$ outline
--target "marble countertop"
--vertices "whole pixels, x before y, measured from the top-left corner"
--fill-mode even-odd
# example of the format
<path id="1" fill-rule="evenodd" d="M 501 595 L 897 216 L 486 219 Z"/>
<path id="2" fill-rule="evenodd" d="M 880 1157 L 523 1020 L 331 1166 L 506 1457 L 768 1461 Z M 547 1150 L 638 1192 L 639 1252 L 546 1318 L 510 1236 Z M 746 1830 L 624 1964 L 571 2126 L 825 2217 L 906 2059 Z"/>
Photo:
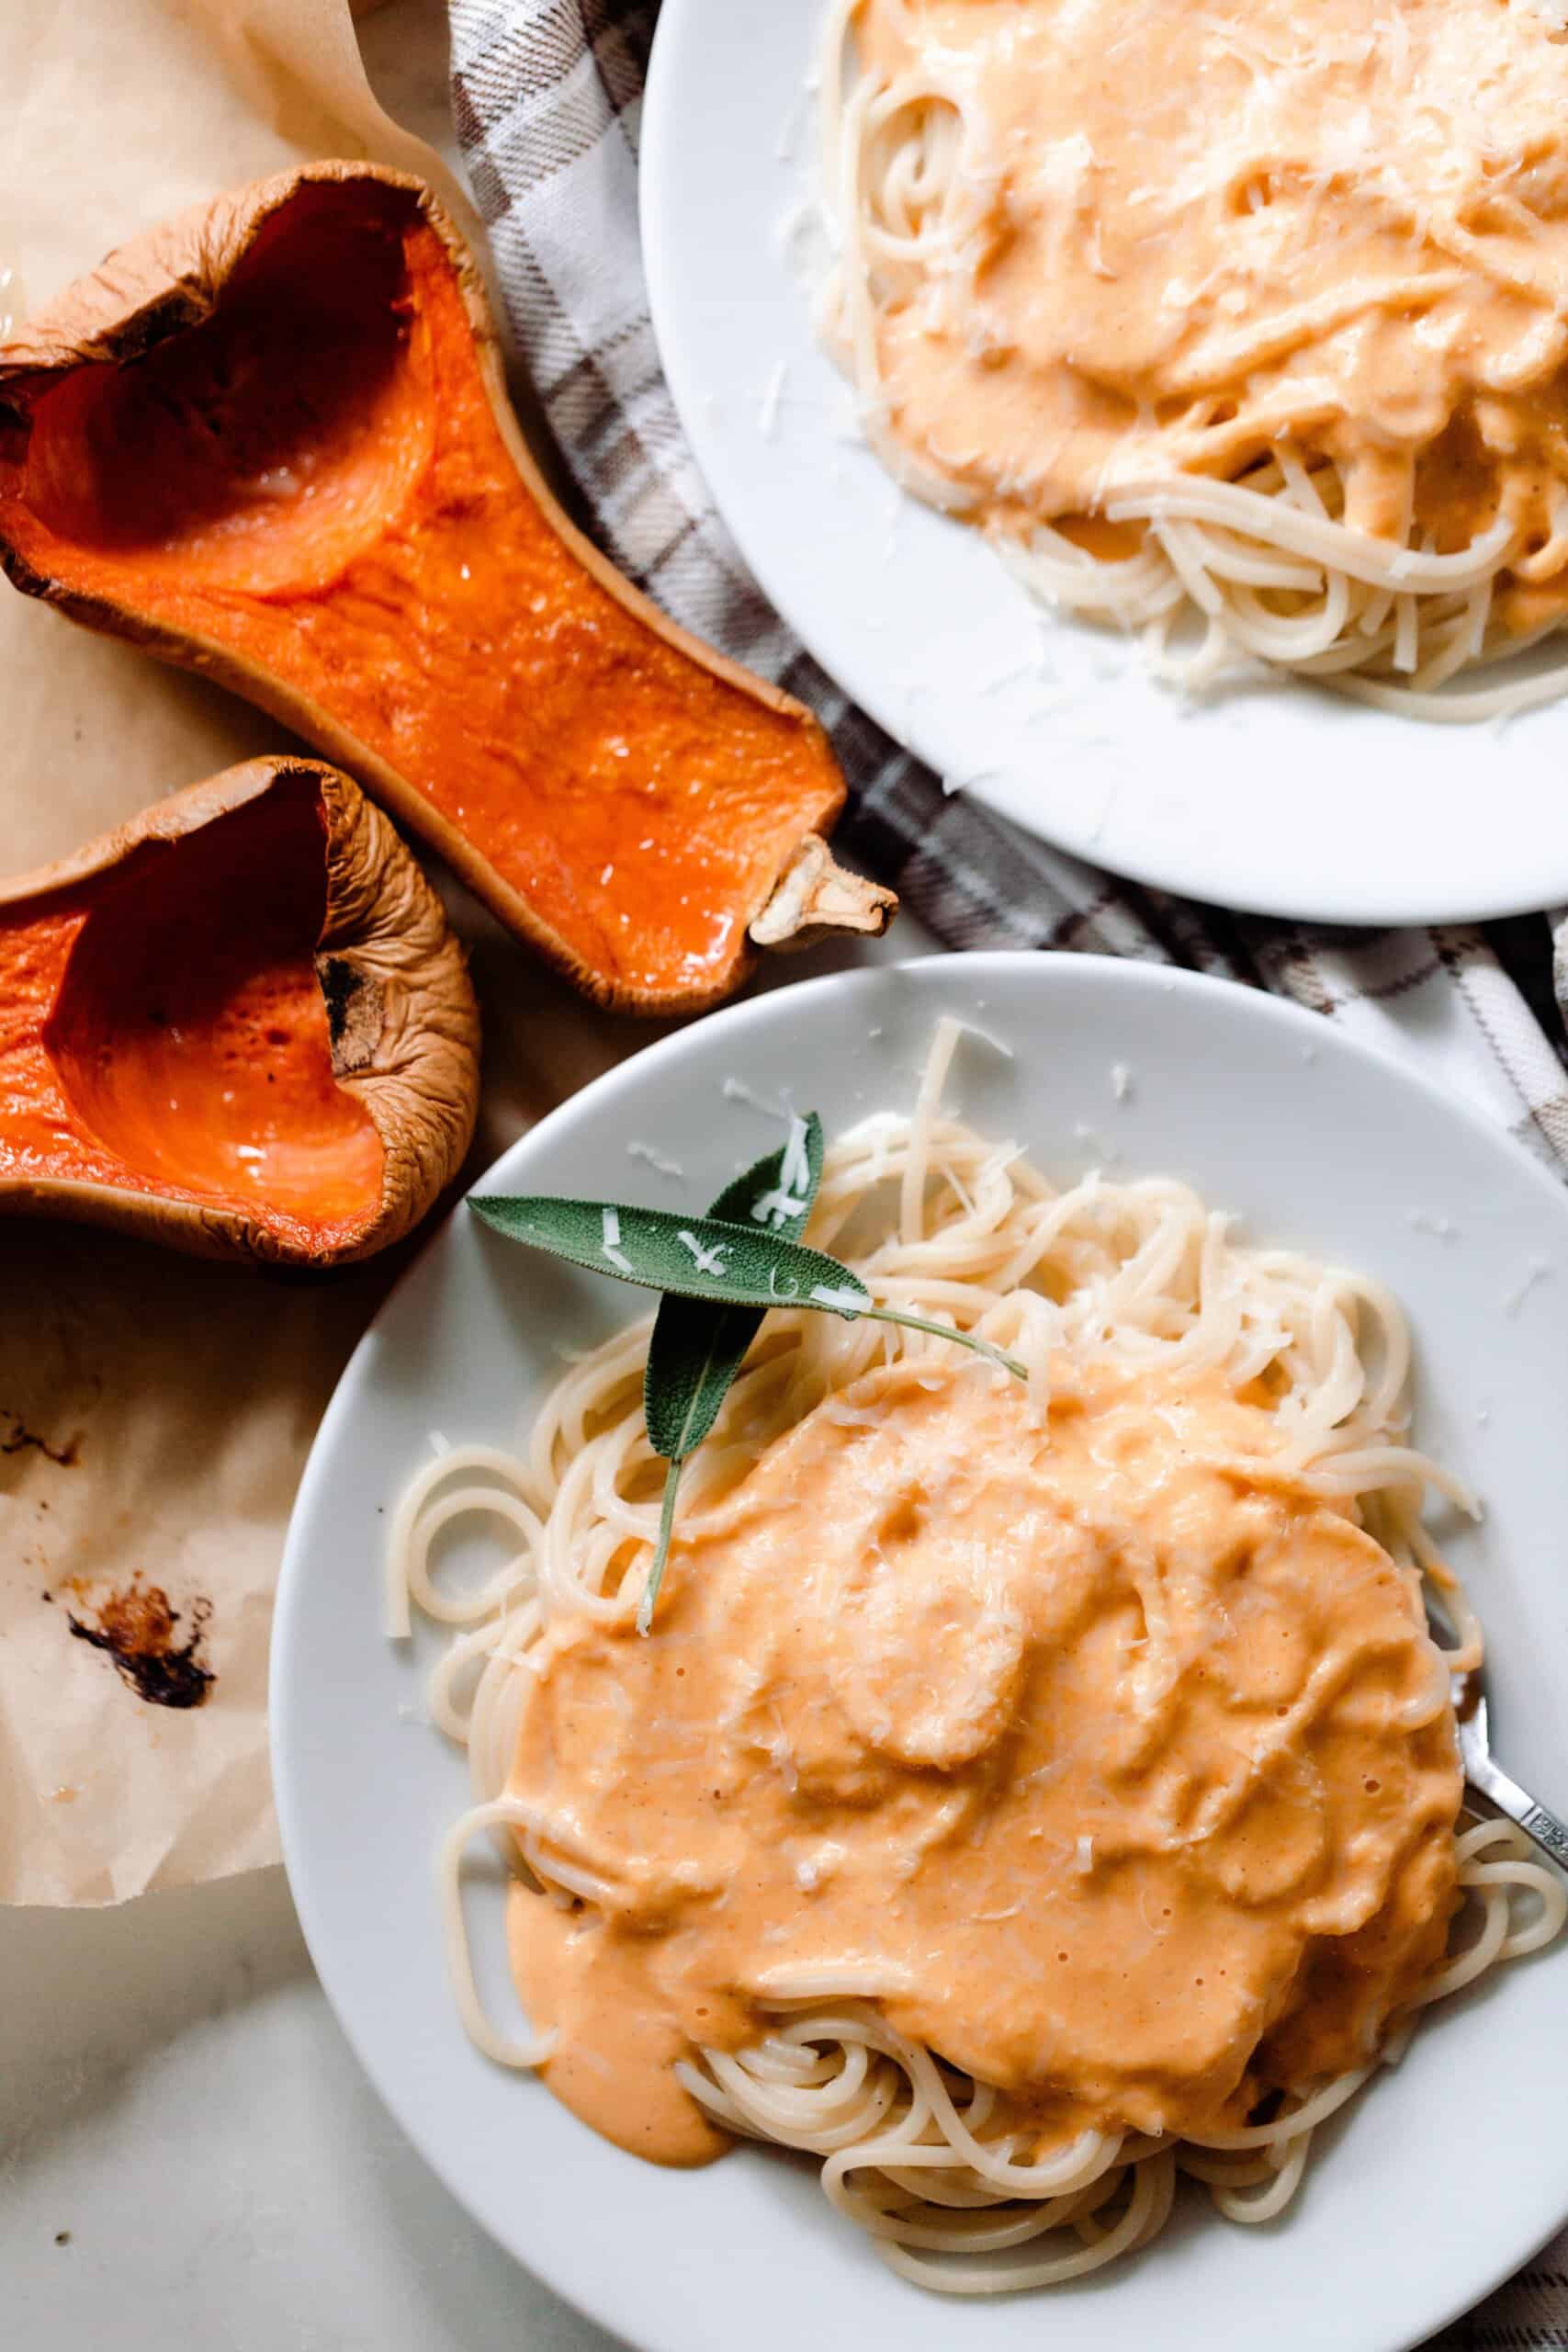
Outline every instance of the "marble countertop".
<path id="1" fill-rule="evenodd" d="M 6 2341 L 23 2352 L 601 2352 L 613 2339 L 574 2313 L 499 2250 L 452 2200 L 378 2105 L 339 2030 L 311 1969 L 281 1870 L 270 1870 L 206 1887 L 152 1895 L 110 1912 L 0 1912 L 0 2276 L 6 2280 Z"/>

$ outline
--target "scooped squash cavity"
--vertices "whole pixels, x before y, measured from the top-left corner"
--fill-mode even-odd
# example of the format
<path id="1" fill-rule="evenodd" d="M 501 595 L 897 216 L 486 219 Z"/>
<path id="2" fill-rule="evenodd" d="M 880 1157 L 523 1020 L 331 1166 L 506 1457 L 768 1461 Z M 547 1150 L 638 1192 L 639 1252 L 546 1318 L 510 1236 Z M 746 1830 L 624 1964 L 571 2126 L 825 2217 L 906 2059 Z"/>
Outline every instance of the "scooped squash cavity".
<path id="1" fill-rule="evenodd" d="M 0 1214 L 56 1214 L 111 1226 L 190 1251 L 316 1266 L 365 1257 L 397 1238 L 423 1216 L 457 1170 L 473 1130 L 478 1093 L 478 1013 L 460 948 L 409 850 L 348 778 L 312 760 L 253 761 L 174 796 L 57 865 L 0 886 Z"/>
<path id="2" fill-rule="evenodd" d="M 646 1011 L 693 1009 L 728 993 L 746 972 L 754 938 L 775 945 L 828 929 L 882 930 L 894 900 L 827 860 L 818 839 L 842 806 L 843 784 L 821 729 L 803 707 L 697 644 L 639 596 L 563 516 L 523 446 L 508 401 L 479 274 L 455 230 L 422 183 L 367 164 L 314 164 L 241 190 L 122 249 L 0 352 L 0 558 L 18 588 L 247 695 L 351 769 L 403 821 L 434 845 L 501 919 L 602 1001 Z"/>

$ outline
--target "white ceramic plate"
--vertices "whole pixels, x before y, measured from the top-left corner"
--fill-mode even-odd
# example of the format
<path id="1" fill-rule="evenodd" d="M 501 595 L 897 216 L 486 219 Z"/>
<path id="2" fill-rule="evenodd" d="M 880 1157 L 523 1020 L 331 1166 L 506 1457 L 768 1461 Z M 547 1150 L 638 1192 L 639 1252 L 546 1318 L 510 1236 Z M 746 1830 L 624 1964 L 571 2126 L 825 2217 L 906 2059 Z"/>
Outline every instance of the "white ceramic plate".
<path id="1" fill-rule="evenodd" d="M 1091 862 L 1181 893 L 1276 914 L 1355 923 L 1457 920 L 1539 908 L 1568 894 L 1568 708 L 1551 707 L 1499 727 L 1428 726 L 1356 706 L 1324 690 L 1266 682 L 1193 704 L 1152 680 L 1135 646 L 1099 629 L 1042 614 L 975 534 L 904 499 L 856 435 L 847 390 L 816 346 L 788 232 L 806 192 L 812 129 L 804 93 L 823 0 L 663 0 L 643 116 L 642 238 L 658 344 L 683 424 L 722 514 L 765 592 L 820 662 L 897 740 L 1010 818 Z"/>
<path id="2" fill-rule="evenodd" d="M 1041 2296 L 957 2305 L 903 2283 L 827 2207 L 809 2167 L 750 2150 L 699 2174 L 658 2171 L 598 2141 L 534 2081 L 492 2068 L 463 2037 L 445 1982 L 429 1863 L 439 1834 L 466 1802 L 463 1763 L 423 1719 L 423 1677 L 438 1645 L 390 1645 L 380 1634 L 380 1551 L 389 1512 L 433 1433 L 507 1442 L 560 1370 L 559 1350 L 596 1340 L 636 1310 L 621 1288 L 504 1243 L 459 1210 L 390 1299 L 351 1363 L 325 1420 L 302 1486 L 282 1577 L 273 1661 L 273 1749 L 287 1864 L 315 1963 L 360 2058 L 403 2128 L 456 2194 L 500 2241 L 597 2319 L 654 2352 L 798 2352 L 801 2346 L 1032 2352 L 1046 2337 L 1084 2352 L 1145 2352 L 1150 2344 L 1242 2352 L 1390 2352 L 1416 2342 L 1520 2262 L 1568 2212 L 1568 1953 L 1524 1963 L 1436 2016 L 1404 2061 L 1324 2136 L 1301 2199 L 1280 2225 L 1240 2230 L 1198 2209 L 1135 2263 Z M 821 1111 L 830 1136 L 876 1107 L 907 1105 L 937 1015 L 955 1012 L 1014 1050 L 964 1043 L 949 1099 L 986 1132 L 1020 1140 L 1059 1179 L 1085 1168 L 1179 1172 L 1262 1235 L 1376 1272 L 1411 1307 L 1421 1358 L 1421 1436 L 1488 1497 L 1487 1528 L 1461 1552 L 1495 1646 L 1495 1713 L 1506 1758 L 1561 1804 L 1568 1793 L 1562 1454 L 1568 1417 L 1568 1199 L 1512 1145 L 1314 1017 L 1227 984 L 1104 959 L 1003 955 L 956 956 L 805 983 L 705 1020 L 592 1085 L 500 1160 L 483 1185 L 701 1204 L 781 1130 L 722 1090 L 727 1077 Z M 485 1894 L 471 1908 L 493 2014 L 507 2014 L 495 1903 Z M 680 1183 L 626 1154 L 636 1138 L 682 1162 Z M 1132 1072 L 1124 1101 L 1112 1089 L 1113 1063 Z"/>

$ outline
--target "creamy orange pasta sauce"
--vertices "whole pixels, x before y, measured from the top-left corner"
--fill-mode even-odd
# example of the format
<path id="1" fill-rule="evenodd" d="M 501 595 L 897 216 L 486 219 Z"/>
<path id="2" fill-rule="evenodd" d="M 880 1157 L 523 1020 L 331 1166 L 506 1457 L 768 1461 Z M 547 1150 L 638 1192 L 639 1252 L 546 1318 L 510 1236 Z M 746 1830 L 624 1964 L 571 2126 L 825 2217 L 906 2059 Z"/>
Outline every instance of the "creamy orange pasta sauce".
<path id="1" fill-rule="evenodd" d="M 532 1653 L 511 1784 L 553 1870 L 561 1862 L 594 1897 L 577 1906 L 519 1886 L 511 1897 L 513 1964 L 535 2024 L 560 2034 L 545 2075 L 558 2095 L 612 2140 L 666 2163 L 701 2162 L 725 2143 L 671 2072 L 682 2053 L 755 2043 L 773 2005 L 859 1994 L 903 2032 L 1003 2093 L 1010 2119 L 1042 2150 L 1092 2124 L 1161 2134 L 1243 2120 L 1264 2094 L 1359 2066 L 1441 1955 L 1453 1906 L 1461 1783 L 1446 1680 L 1413 1574 L 1280 1463 L 1276 1418 L 1211 1375 L 1195 1380 L 1062 1371 L 1045 1408 L 1015 1383 L 919 1358 L 874 1371 L 824 1402 L 767 1450 L 697 1539 L 678 1546 L 652 1639 L 638 1640 L 628 1618 L 559 1617 Z"/>
<path id="2" fill-rule="evenodd" d="M 1437 676 L 1568 612 L 1568 48 L 1544 0 L 1325 0 L 1307 10 L 1279 0 L 848 0 L 840 8 L 859 82 L 828 177 L 848 254 L 830 333 L 854 370 L 874 432 L 918 487 L 1007 542 L 1050 524 L 1099 556 L 1127 556 L 1144 544 L 1149 489 L 1188 476 L 1257 485 L 1399 548 L 1451 555 L 1501 525 L 1484 599 L 1441 642 Z M 1412 627 L 1396 646 L 1386 594 L 1371 605 L 1352 594 L 1322 639 L 1298 629 L 1305 666 L 1412 672 L 1430 655 Z M 1243 643 L 1289 662 L 1293 639 L 1269 624 L 1324 593 L 1310 574 L 1259 576 L 1223 571 L 1211 609 L 1240 604 Z M 1280 452 L 1316 478 L 1310 495 L 1257 469 Z M 1205 561 L 1161 542 L 1185 594 Z M 1134 623 L 1159 610 L 1145 598 L 1121 614 Z M 1395 588 L 1372 567 L 1362 586 Z M 1129 492 L 1139 513 L 1114 520 Z"/>

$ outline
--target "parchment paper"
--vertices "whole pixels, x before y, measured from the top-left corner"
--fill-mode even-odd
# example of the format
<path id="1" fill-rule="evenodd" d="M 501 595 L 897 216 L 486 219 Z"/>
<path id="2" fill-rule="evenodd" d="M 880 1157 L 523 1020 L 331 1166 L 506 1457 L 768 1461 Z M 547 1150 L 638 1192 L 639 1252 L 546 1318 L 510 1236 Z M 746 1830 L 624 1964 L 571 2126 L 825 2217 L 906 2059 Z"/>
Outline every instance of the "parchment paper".
<path id="1" fill-rule="evenodd" d="M 276 1859 L 264 1737 L 271 1594 L 288 1515 L 310 1438 L 341 1366 L 407 1251 L 322 1284 L 266 1279 L 51 1222 L 0 1221 L 0 1900 L 96 1905 Z M 347 0 L 18 0 L 0 7 L 0 335 L 118 242 L 187 203 L 305 156 L 367 153 L 433 176 L 475 227 L 444 164 L 380 107 L 364 74 Z M 249 707 L 67 624 L 0 584 L 0 870 L 15 873 L 58 856 L 171 790 L 288 739 Z M 487 1021 L 486 1094 L 479 1160 L 650 1032 L 590 1012 L 452 892 L 454 910 L 471 939 Z M 72 1633 L 72 1616 L 91 1631 L 119 1597 L 157 1589 L 178 1615 L 175 1647 L 200 1630 L 198 1658 L 214 1676 L 203 1704 L 183 1711 L 147 1702 L 104 1651 Z M 378 80 L 408 119 L 444 121 L 446 37 L 443 0 L 389 0 L 363 28 Z"/>

